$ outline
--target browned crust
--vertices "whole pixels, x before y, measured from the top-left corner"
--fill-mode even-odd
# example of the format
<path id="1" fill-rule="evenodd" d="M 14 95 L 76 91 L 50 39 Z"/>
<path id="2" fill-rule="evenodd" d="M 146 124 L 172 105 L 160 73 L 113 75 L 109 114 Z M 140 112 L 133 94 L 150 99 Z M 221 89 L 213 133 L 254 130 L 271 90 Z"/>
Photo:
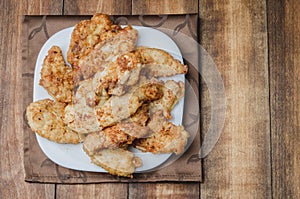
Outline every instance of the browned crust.
<path id="1" fill-rule="evenodd" d="M 69 49 L 67 55 L 68 62 L 73 66 L 76 66 L 79 59 L 90 52 L 94 46 L 96 44 L 107 37 L 104 33 L 110 30 L 116 30 L 120 28 L 119 26 L 114 26 L 108 16 L 109 15 L 101 14 L 96 14 L 90 19 L 92 20 L 84 20 L 79 22 L 75 27 L 72 33 Z M 100 36 L 103 35 L 102 37 Z"/>
<path id="2" fill-rule="evenodd" d="M 34 102 L 33 102 L 27 107 L 26 112 L 26 116 L 28 123 L 32 130 L 40 135 L 40 136 L 52 141 L 59 143 L 67 143 L 78 144 L 81 140 L 78 134 L 70 129 L 63 123 L 63 119 L 64 109 L 66 104 L 58 102 L 54 102 L 54 101 L 49 99 L 46 99 Z"/>
<path id="3" fill-rule="evenodd" d="M 147 126 L 154 132 L 150 136 L 146 138 L 136 139 L 134 142 L 134 146 L 144 152 L 150 152 L 155 154 L 158 153 L 172 153 L 179 154 L 183 153 L 185 145 L 186 145 L 189 134 L 184 128 L 183 126 L 177 126 L 170 122 L 166 121 L 166 119 L 163 115 L 163 111 L 157 111 L 153 116 Z"/>
<path id="4" fill-rule="evenodd" d="M 182 63 L 167 52 L 163 50 L 155 48 L 139 47 L 135 50 L 140 53 L 142 62 L 145 66 L 145 70 L 146 70 L 148 76 L 155 77 L 161 77 L 172 76 L 178 74 L 186 74 L 188 70 L 188 66 L 183 64 Z"/>
<path id="5" fill-rule="evenodd" d="M 135 157 L 133 153 L 124 149 L 118 148 L 116 149 L 105 149 L 99 152 L 98 154 L 91 156 L 91 159 L 93 163 L 103 168 L 111 174 L 114 175 L 126 177 L 133 178 L 132 172 L 133 173 L 136 167 L 140 167 L 142 164 L 141 159 L 137 157 Z M 106 158 L 110 158 L 109 154 L 110 155 L 115 157 L 108 160 L 110 161 L 105 161 Z M 114 161 L 118 162 L 118 164 L 117 165 Z M 125 168 L 126 165 L 126 170 Z"/>
<path id="6" fill-rule="evenodd" d="M 50 95 L 60 102 L 68 103 L 72 102 L 72 94 L 74 87 L 74 76 L 71 67 L 67 66 L 64 60 L 61 49 L 57 46 L 52 46 L 49 50 L 47 55 L 44 60 L 41 71 L 41 78 L 39 84 L 45 88 Z"/>

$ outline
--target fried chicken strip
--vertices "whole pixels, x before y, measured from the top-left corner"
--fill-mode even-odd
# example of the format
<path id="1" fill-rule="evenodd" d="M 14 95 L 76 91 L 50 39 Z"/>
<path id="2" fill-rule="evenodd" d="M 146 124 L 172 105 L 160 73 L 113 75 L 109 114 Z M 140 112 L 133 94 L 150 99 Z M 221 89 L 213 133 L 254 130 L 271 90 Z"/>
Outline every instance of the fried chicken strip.
<path id="1" fill-rule="evenodd" d="M 141 166 L 142 162 L 140 158 L 136 157 L 135 157 L 133 153 L 127 150 L 120 148 L 116 148 L 118 149 L 104 149 L 99 152 L 99 153 L 92 156 L 91 157 L 92 162 L 108 171 L 110 174 L 115 175 L 133 178 L 133 175 L 132 175 L 136 168 Z"/>
<path id="2" fill-rule="evenodd" d="M 81 134 L 87 134 L 93 132 L 100 131 L 101 129 L 100 124 L 99 124 L 96 116 L 94 107 L 102 104 L 109 98 L 104 96 L 100 97 L 95 94 L 92 88 L 92 80 L 88 79 L 80 82 L 73 98 L 73 103 L 66 106 L 64 113 L 64 123 L 71 129 Z"/>
<path id="3" fill-rule="evenodd" d="M 57 101 L 61 102 L 70 103 L 72 100 L 72 94 L 74 87 L 74 77 L 72 69 L 68 66 L 66 64 L 63 57 L 61 49 L 57 46 L 52 46 L 48 52 L 48 54 L 45 58 L 42 66 L 41 73 L 41 78 L 39 84 L 45 88 L 52 97 L 54 97 Z"/>
<path id="4" fill-rule="evenodd" d="M 102 128 L 113 125 L 120 121 L 129 117 L 134 114 L 141 105 L 146 101 L 151 101 L 159 99 L 162 95 L 162 91 L 161 89 L 162 85 L 158 83 L 148 83 L 143 85 L 142 85 L 135 89 L 132 89 L 130 92 L 118 97 L 117 96 L 113 96 L 106 101 L 103 105 L 96 109 L 96 113 L 98 121 Z"/>
<path id="5" fill-rule="evenodd" d="M 94 91 L 98 94 L 104 91 L 111 95 L 115 95 L 119 96 L 125 93 L 125 89 L 127 86 L 131 86 L 137 83 L 139 79 L 140 73 L 142 66 L 139 59 L 139 55 L 135 53 L 126 53 L 119 56 L 115 62 L 111 62 L 105 67 L 103 71 L 98 71 L 93 78 L 93 83 Z"/>
<path id="6" fill-rule="evenodd" d="M 75 27 L 72 33 L 71 39 L 67 56 L 68 62 L 73 66 L 77 66 L 78 60 L 89 53 L 97 43 L 106 39 L 116 31 L 122 27 L 114 25 L 109 18 L 108 15 L 102 14 L 96 14 L 89 20 L 83 20 L 78 23 Z"/>
<path id="7" fill-rule="evenodd" d="M 95 132 L 101 130 L 101 128 L 96 116 L 94 108 L 87 106 L 83 104 L 70 104 L 66 106 L 64 113 L 64 117 L 63 122 L 71 129 L 76 132 L 80 134 L 89 134 L 87 133 Z"/>
<path id="8" fill-rule="evenodd" d="M 138 34 L 137 30 L 134 29 L 130 26 L 128 26 L 123 29 L 120 29 L 115 32 L 108 38 L 96 44 L 90 53 L 78 60 L 78 67 L 82 74 L 84 79 L 92 77 L 96 72 L 104 70 L 106 68 L 103 66 L 107 65 L 107 62 L 115 61 L 118 56 L 131 51 L 134 49 L 137 40 Z"/>
<path id="9" fill-rule="evenodd" d="M 155 154 L 160 153 L 172 153 L 179 154 L 183 153 L 186 144 L 189 136 L 189 132 L 185 131 L 183 126 L 177 126 L 170 122 L 166 121 L 163 115 L 162 111 L 157 111 L 154 115 L 149 125 L 153 132 L 149 137 L 145 138 L 138 139 L 134 141 L 134 146 L 138 149 L 144 152 L 150 152 Z"/>
<path id="10" fill-rule="evenodd" d="M 163 97 L 155 101 L 151 102 L 149 106 L 151 114 L 152 113 L 154 113 L 160 110 L 162 110 L 165 117 L 169 119 L 172 119 L 171 112 L 177 103 L 184 95 L 184 83 L 180 81 L 178 82 L 177 82 L 173 80 L 169 80 L 165 82 L 163 88 L 162 87 L 163 93 Z"/>
<path id="11" fill-rule="evenodd" d="M 64 111 L 66 104 L 58 102 L 54 102 L 54 101 L 49 99 L 46 99 L 34 102 L 33 102 L 27 107 L 26 112 L 26 116 L 28 123 L 32 130 L 40 135 L 40 136 L 52 141 L 59 143 L 69 143 L 76 144 L 80 142 L 81 140 L 78 134 L 70 129 L 63 123 Z"/>
<path id="12" fill-rule="evenodd" d="M 155 48 L 139 47 L 136 50 L 136 52 L 139 52 L 141 56 L 142 62 L 145 66 L 145 70 L 148 76 L 155 77 L 163 77 L 172 76 L 178 74 L 186 74 L 188 70 L 188 69 L 187 65 L 182 64 L 179 60 L 174 59 L 174 57 L 167 52 L 163 50 Z"/>
<path id="13" fill-rule="evenodd" d="M 108 127 L 101 131 L 91 133 L 86 136 L 86 138 L 83 143 L 83 148 L 85 152 L 89 155 L 93 155 L 97 153 L 103 149 L 108 149 L 125 148 L 130 144 L 132 143 L 135 138 L 131 136 L 121 129 L 118 125 L 113 125 L 115 126 Z"/>

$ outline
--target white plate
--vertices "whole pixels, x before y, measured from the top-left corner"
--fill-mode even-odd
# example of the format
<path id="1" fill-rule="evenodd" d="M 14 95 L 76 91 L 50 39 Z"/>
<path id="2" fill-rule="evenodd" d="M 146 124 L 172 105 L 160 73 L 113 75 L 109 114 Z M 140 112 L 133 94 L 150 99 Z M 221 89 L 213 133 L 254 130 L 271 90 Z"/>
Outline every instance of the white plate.
<path id="1" fill-rule="evenodd" d="M 72 145 L 74 144 L 60 144 L 53 142 L 41 137 L 36 133 L 39 145 L 47 157 L 57 164 L 70 169 L 86 171 L 101 172 L 106 172 L 105 170 L 91 163 L 90 158 L 85 153 L 82 148 L 82 144 Z M 34 83 L 33 100 L 35 101 L 51 97 L 44 88 L 39 85 L 40 73 L 43 61 L 49 49 L 54 45 L 59 46 L 62 50 L 65 60 L 73 28 L 72 27 L 61 30 L 48 39 L 41 49 L 38 56 L 35 69 Z M 137 46 L 144 46 L 162 49 L 168 52 L 177 59 L 183 62 L 181 53 L 175 42 L 165 34 L 155 29 L 138 26 L 132 26 L 138 30 L 139 34 Z M 172 154 L 161 154 L 155 155 L 151 153 L 143 153 L 136 149 L 131 149 L 135 155 L 141 158 L 143 162 L 143 166 L 136 169 L 136 172 L 145 172 L 148 170 L 152 170 L 166 161 Z M 184 100 L 182 98 L 172 111 L 173 118 L 172 122 L 178 125 L 182 123 L 183 108 L 184 108 L 183 104 Z M 177 75 L 167 79 L 173 79 L 177 81 L 184 81 L 184 75 Z"/>

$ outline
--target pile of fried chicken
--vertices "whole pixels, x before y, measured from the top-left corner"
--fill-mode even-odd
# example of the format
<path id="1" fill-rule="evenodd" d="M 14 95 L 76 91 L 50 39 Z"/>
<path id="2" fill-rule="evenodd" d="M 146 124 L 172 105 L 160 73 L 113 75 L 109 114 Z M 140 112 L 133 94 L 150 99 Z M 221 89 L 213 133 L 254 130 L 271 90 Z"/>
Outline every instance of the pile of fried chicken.
<path id="1" fill-rule="evenodd" d="M 142 165 L 142 160 L 128 150 L 128 146 L 132 146 L 144 152 L 159 153 L 172 153 L 179 154 L 183 153 L 189 134 L 182 126 L 177 126 L 170 122 L 172 118 L 171 112 L 176 103 L 184 96 L 184 83 L 180 81 L 177 82 L 173 80 L 162 81 L 157 78 L 187 73 L 188 68 L 165 51 L 159 49 L 143 47 L 135 47 L 138 36 L 138 31 L 130 26 L 122 27 L 112 23 L 108 16 L 103 14 L 96 14 L 89 20 L 85 20 L 78 23 L 73 30 L 67 56 L 67 61 L 71 66 L 67 65 L 63 57 L 62 50 L 57 46 L 52 46 L 44 60 L 41 71 L 40 83 L 54 99 L 45 99 L 33 102 L 27 107 L 26 116 L 32 131 L 49 140 L 59 143 L 66 143 L 77 144 L 83 142 L 83 149 L 90 158 L 93 163 L 107 170 L 110 174 L 132 178 L 136 168 Z"/>

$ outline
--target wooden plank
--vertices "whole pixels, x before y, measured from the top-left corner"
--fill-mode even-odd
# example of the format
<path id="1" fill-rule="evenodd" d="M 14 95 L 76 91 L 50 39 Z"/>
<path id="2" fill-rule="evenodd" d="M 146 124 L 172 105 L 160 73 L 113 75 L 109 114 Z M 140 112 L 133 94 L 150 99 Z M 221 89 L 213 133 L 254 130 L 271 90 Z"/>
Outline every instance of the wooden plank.
<path id="1" fill-rule="evenodd" d="M 299 36 L 300 32 L 300 14 L 299 12 L 300 6 L 298 1 L 283 1 L 269 0 L 267 10 L 268 10 L 269 48 L 270 82 L 271 119 L 272 157 L 272 182 L 273 198 L 300 198 L 300 150 L 299 146 L 300 140 L 300 69 L 300 40 Z"/>
<path id="2" fill-rule="evenodd" d="M 51 14 L 52 15 L 60 15 L 62 14 L 63 6 L 63 0 L 53 0 L 49 1 L 31 0 L 23 0 L 22 6 L 23 12 L 22 10 L 22 14 L 31 15 L 47 15 Z"/>
<path id="3" fill-rule="evenodd" d="M 96 13 L 103 13 L 113 15 L 130 15 L 131 13 L 131 0 L 88 0 L 90 1 L 82 0 L 65 0 L 64 3 L 64 14 L 67 15 L 92 15 Z"/>
<path id="4" fill-rule="evenodd" d="M 163 198 L 182 199 L 186 198 L 188 199 L 199 198 L 199 183 L 143 183 L 142 185 L 140 184 L 130 184 L 129 187 L 129 197 L 127 198 L 134 199 L 139 199 L 148 198 L 146 199 Z"/>
<path id="5" fill-rule="evenodd" d="M 202 45 L 209 53 L 214 60 L 219 70 L 224 81 L 227 106 L 225 124 L 223 131 L 219 140 L 212 152 L 204 159 L 204 183 L 200 186 L 201 198 L 271 198 L 270 159 L 270 134 L 268 74 L 267 37 L 266 5 L 264 1 L 255 0 L 255 1 L 230 0 L 226 1 L 214 0 L 202 0 L 200 4 L 201 32 L 201 41 Z M 203 124 L 201 128 L 203 133 L 207 131 L 210 120 L 210 104 L 209 93 L 203 82 L 202 89 L 202 97 L 201 101 L 202 107 L 201 115 Z"/>
<path id="6" fill-rule="evenodd" d="M 143 0 L 145 1 L 137 0 L 132 0 L 132 14 L 135 15 L 147 15 L 174 14 L 185 14 L 198 13 L 198 0 L 188 0 L 190 1 L 182 0 L 163 0 L 165 1 L 157 0 Z"/>
<path id="7" fill-rule="evenodd" d="M 61 199 L 86 198 L 92 199 L 95 198 L 127 198 L 127 184 L 123 183 L 122 184 L 116 183 L 104 183 L 100 184 L 96 184 L 74 185 L 61 185 L 57 186 L 56 197 L 57 199 Z"/>
<path id="8" fill-rule="evenodd" d="M 55 185 L 35 184 L 29 184 L 24 181 L 23 154 L 23 115 L 24 109 L 22 101 L 23 97 L 22 80 L 21 45 L 21 22 L 22 4 L 17 0 L 12 1 L 7 0 L 3 1 L 0 1 L 0 6 L 2 9 L 0 13 L 0 53 L 1 51 L 0 60 L 0 82 L 0 133 L 1 131 L 0 144 L 0 198 L 54 198 L 55 189 Z"/>

